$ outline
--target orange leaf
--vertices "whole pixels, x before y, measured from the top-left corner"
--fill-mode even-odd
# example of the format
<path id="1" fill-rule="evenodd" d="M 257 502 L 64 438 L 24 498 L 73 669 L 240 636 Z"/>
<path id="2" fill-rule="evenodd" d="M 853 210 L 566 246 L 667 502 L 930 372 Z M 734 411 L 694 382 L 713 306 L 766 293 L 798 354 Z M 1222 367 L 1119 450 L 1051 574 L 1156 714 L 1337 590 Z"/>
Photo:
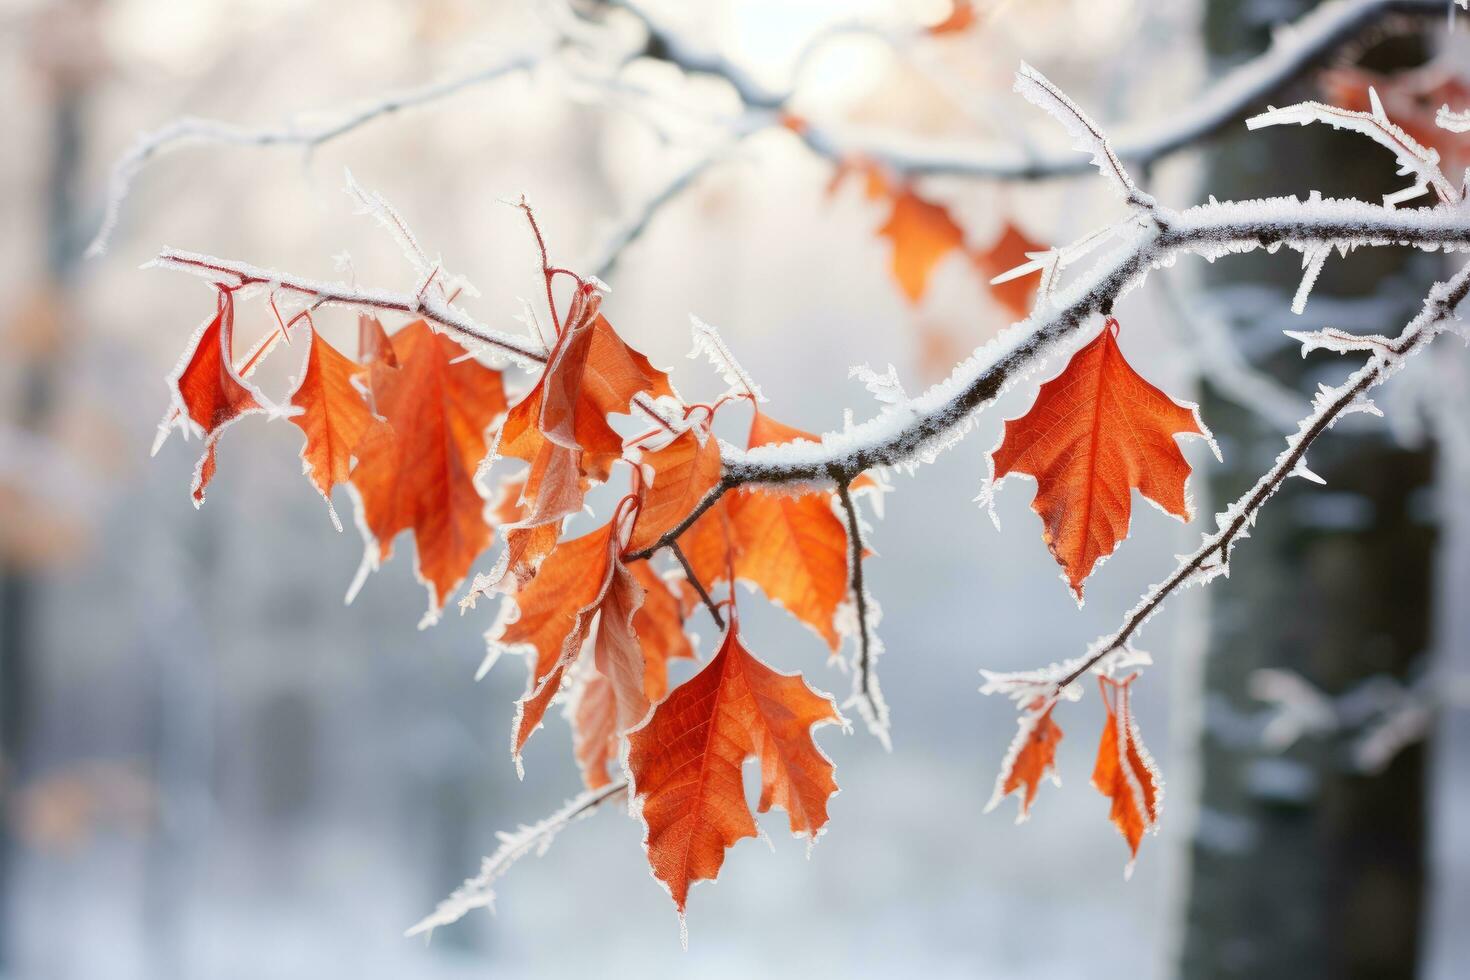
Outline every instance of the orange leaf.
<path id="1" fill-rule="evenodd" d="M 974 253 L 974 261 L 984 276 L 991 294 L 1009 313 L 1018 318 L 1024 318 L 1030 310 L 1031 301 L 1039 281 L 1035 275 L 1023 276 L 990 286 L 987 281 L 1029 261 L 1026 253 L 1044 250 L 1044 246 L 1029 240 L 1014 223 L 1007 221 L 999 238 L 988 249 Z"/>
<path id="2" fill-rule="evenodd" d="M 506 408 L 501 374 L 470 360 L 454 361 L 466 352 L 461 346 L 417 319 L 392 336 L 391 346 L 400 368 L 389 368 L 385 356 L 369 372 L 376 407 L 392 429 L 391 437 L 366 439 L 357 449 L 358 462 L 350 477 L 361 498 L 363 524 L 380 561 L 389 557 L 396 535 L 407 530 L 413 533 L 417 549 L 416 571 L 429 590 L 431 614 L 437 611 L 491 541 L 491 530 L 484 517 L 484 501 L 473 479 L 488 450 L 485 433 Z"/>
<path id="3" fill-rule="evenodd" d="M 767 596 L 816 631 L 835 652 L 841 644 L 834 621 L 838 607 L 848 595 L 848 561 L 846 528 L 832 511 L 832 493 L 824 491 L 796 495 L 759 490 L 738 490 L 729 495 L 727 509 L 736 540 L 734 567 L 736 576 L 757 584 Z M 747 446 L 787 443 L 798 440 L 818 441 L 816 437 L 755 412 Z"/>
<path id="4" fill-rule="evenodd" d="M 598 789 L 610 783 L 609 769 L 616 763 L 618 746 L 616 701 L 611 682 L 599 674 L 594 674 L 583 681 L 574 694 L 569 714 L 572 726 L 574 756 L 581 771 L 585 786 L 590 790 Z"/>
<path id="5" fill-rule="evenodd" d="M 1023 790 L 1017 822 L 1025 820 L 1034 801 L 1041 781 L 1049 775 L 1056 781 L 1055 764 L 1056 747 L 1064 735 L 1051 717 L 1056 702 L 1037 698 L 1019 720 L 1019 730 L 1010 747 L 997 780 L 995 791 L 986 809 L 992 809 L 1005 797 L 1019 790 Z"/>
<path id="6" fill-rule="evenodd" d="M 643 683 L 644 705 L 661 700 L 667 692 L 667 659 L 693 657 L 692 649 L 684 633 L 678 600 L 646 562 L 636 562 L 628 568 L 644 591 L 643 603 L 634 614 L 632 624 L 643 653 Z M 610 783 L 609 769 L 616 764 L 618 756 L 618 736 L 627 726 L 620 721 L 618 698 L 614 683 L 599 670 L 585 677 L 576 689 L 569 714 L 573 725 L 574 753 L 588 789 L 597 789 Z"/>
<path id="7" fill-rule="evenodd" d="M 893 246 L 891 265 L 894 277 L 911 303 L 917 304 L 926 290 L 930 275 L 937 263 L 952 251 L 963 246 L 964 233 L 945 207 L 923 199 L 908 186 L 893 195 L 893 209 L 887 222 L 879 229 L 878 234 L 889 238 Z"/>
<path id="8" fill-rule="evenodd" d="M 684 617 L 679 600 L 647 562 L 635 562 L 630 568 L 644 591 L 644 602 L 635 615 L 633 625 L 643 649 L 645 659 L 644 690 L 647 700 L 653 704 L 662 699 L 668 690 L 667 662 L 672 659 L 692 659 L 694 655 L 691 643 L 684 631 Z"/>
<path id="9" fill-rule="evenodd" d="M 527 739 L 540 723 L 554 695 L 559 691 L 563 674 L 574 661 L 590 631 L 596 613 L 607 590 L 612 564 L 613 530 L 612 523 L 580 537 L 559 543 L 546 560 L 536 578 L 502 606 L 500 617 L 488 637 L 492 651 L 522 646 L 531 647 L 530 670 L 526 694 L 518 701 L 514 733 L 513 754 L 519 767 L 519 754 Z"/>
<path id="10" fill-rule="evenodd" d="M 842 721 L 831 699 L 813 691 L 798 675 L 782 675 L 763 664 L 743 647 L 733 622 L 717 654 L 699 673 L 674 690 L 641 727 L 631 732 L 628 764 L 646 828 L 645 843 L 654 875 L 667 887 L 682 916 L 692 882 L 717 878 L 727 849 L 743 838 L 756 836 L 756 825 L 745 799 L 741 768 L 752 755 L 759 760 L 763 784 L 758 809 L 764 813 L 776 804 L 787 811 L 792 833 L 814 839 L 828 822 L 827 803 L 837 788 L 832 765 L 811 739 L 817 725 Z"/>
<path id="11" fill-rule="evenodd" d="M 697 520 L 678 540 L 698 579 L 708 587 L 734 576 L 757 586 L 770 598 L 817 632 L 834 652 L 842 643 L 835 624 L 837 609 L 848 595 L 848 560 L 846 528 L 833 512 L 831 491 L 794 494 L 742 488 L 728 493 Z M 818 437 L 755 412 L 747 442 L 749 447 L 803 440 L 818 441 Z M 865 474 L 853 482 L 853 487 L 875 485 Z"/>
<path id="12" fill-rule="evenodd" d="M 596 622 L 594 661 L 598 676 L 609 684 L 609 691 L 594 691 L 595 698 L 612 697 L 616 733 L 638 723 L 648 711 L 644 685 L 644 657 L 632 624 L 643 601 L 643 590 L 632 573 L 619 561 L 621 543 L 615 529 L 616 519 L 601 529 L 556 546 L 537 576 L 504 607 L 490 638 L 491 649 L 528 645 L 534 652 L 526 694 L 518 702 L 512 755 L 519 770 L 521 749 L 541 720 Z"/>
<path id="13" fill-rule="evenodd" d="M 1100 743 L 1092 781 L 1094 787 L 1112 800 L 1110 818 L 1128 842 L 1131 853 L 1135 859 L 1144 831 L 1157 829 L 1163 788 L 1156 767 L 1141 741 L 1137 726 L 1131 714 L 1130 687 L 1137 673 L 1121 681 L 1099 676 L 1099 681 L 1107 716 Z"/>
<path id="14" fill-rule="evenodd" d="M 557 536 L 563 519 L 581 510 L 589 481 L 606 481 L 612 464 L 623 456 L 622 439 L 606 420 L 609 414 L 626 413 L 636 394 L 674 395 L 666 374 L 653 368 L 645 356 L 625 344 L 598 311 L 601 298 L 589 284 L 579 287 L 545 371 L 533 389 L 511 409 L 502 428 L 498 452 L 531 464 L 522 492 L 526 510 L 519 527 L 508 530 L 507 551 L 495 573 L 477 585 L 479 591 L 510 591 L 531 579 Z"/>
<path id="15" fill-rule="evenodd" d="M 154 446 L 155 453 L 172 427 L 190 424 L 205 437 L 204 451 L 196 467 L 190 493 L 197 507 L 203 503 L 207 486 L 215 472 L 217 442 L 224 429 L 241 417 L 266 412 L 268 403 L 260 391 L 244 381 L 274 345 L 281 335 L 275 331 L 254 348 L 239 366 L 234 363 L 232 352 L 234 313 L 233 295 L 229 291 L 219 290 L 217 313 L 196 332 L 178 369 L 168 380 L 173 404 L 166 417 Z"/>
<path id="16" fill-rule="evenodd" d="M 951 10 L 946 19 L 928 28 L 928 33 L 932 35 L 943 35 L 963 32 L 973 25 L 977 19 L 977 14 L 974 8 L 973 0 L 953 0 Z"/>
<path id="17" fill-rule="evenodd" d="M 380 320 L 376 317 L 363 314 L 359 316 L 359 359 L 364 366 L 379 363 L 390 368 L 399 368 L 400 364 L 391 342 Z"/>
<path id="18" fill-rule="evenodd" d="M 340 529 L 340 523 L 331 503 L 331 491 L 337 485 L 348 481 L 352 456 L 365 439 L 391 438 L 391 430 L 372 413 L 352 379 L 362 371 L 357 364 L 339 352 L 312 328 L 306 363 L 298 386 L 288 403 L 303 410 L 289 419 L 305 433 L 306 441 L 301 453 L 308 477 L 326 501 L 334 524 Z"/>
<path id="19" fill-rule="evenodd" d="M 721 460 L 717 439 L 689 428 L 660 450 L 643 454 L 642 463 L 653 470 L 652 484 L 646 488 L 628 546 L 628 552 L 637 552 L 649 547 L 690 513 L 694 507 L 719 481 L 721 474 Z"/>
<path id="20" fill-rule="evenodd" d="M 1185 484 L 1191 469 L 1174 439 L 1175 434 L 1208 435 L 1193 407 L 1177 403 L 1141 377 L 1129 366 L 1116 341 L 1117 321 L 1110 318 L 1098 337 L 1077 352 L 1060 375 L 1042 385 L 1030 410 L 1020 418 L 1007 421 L 1002 442 L 992 455 L 994 480 L 1016 472 L 1034 477 L 1039 485 L 1031 506 L 1044 522 L 1044 538 L 1080 604 L 1084 579 L 1128 534 L 1131 515 L 1131 488 L 1136 488 L 1172 516 L 1190 520 Z"/>
<path id="21" fill-rule="evenodd" d="M 864 178 L 863 191 L 864 197 L 870 201 L 875 201 L 890 195 L 890 185 L 883 169 L 874 162 L 858 157 L 848 157 L 838 161 L 828 182 L 826 192 L 829 196 L 835 193 L 849 175 L 860 175 Z"/>

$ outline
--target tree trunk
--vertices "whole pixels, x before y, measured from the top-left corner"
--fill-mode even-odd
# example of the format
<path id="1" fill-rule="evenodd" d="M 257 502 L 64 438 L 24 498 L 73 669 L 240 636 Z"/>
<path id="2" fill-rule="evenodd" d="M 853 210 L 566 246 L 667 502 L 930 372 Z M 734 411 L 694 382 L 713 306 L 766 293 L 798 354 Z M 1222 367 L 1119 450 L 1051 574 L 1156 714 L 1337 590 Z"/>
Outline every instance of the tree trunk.
<path id="1" fill-rule="evenodd" d="M 1419 667 L 1429 648 L 1434 528 L 1423 511 L 1434 470 L 1431 452 L 1396 447 L 1381 425 L 1340 426 L 1320 441 L 1307 462 L 1327 486 L 1290 479 L 1233 558 L 1231 579 L 1215 583 L 1204 677 L 1205 721 L 1199 736 L 1201 800 L 1190 855 L 1190 889 L 1178 970 L 1185 977 L 1407 977 L 1416 972 L 1425 884 L 1425 747 L 1410 746 L 1380 775 L 1355 772 L 1347 750 L 1358 731 L 1302 741 L 1280 754 L 1265 749 L 1260 736 L 1263 705 L 1249 694 L 1251 674 L 1266 667 L 1294 670 L 1332 697 L 1381 674 L 1402 680 Z M 1395 188 L 1392 159 L 1353 134 L 1295 126 L 1233 136 L 1211 148 L 1207 190 L 1225 200 L 1320 190 L 1324 196 L 1353 194 L 1366 199 Z M 1414 313 L 1440 267 L 1436 258 L 1381 248 L 1330 260 L 1313 298 L 1393 297 L 1375 305 L 1384 322 L 1334 325 L 1394 334 Z M 1211 472 L 1211 494 L 1216 501 L 1234 500 L 1282 448 L 1281 433 L 1206 390 L 1204 411 L 1226 452 L 1226 465 Z M 1266 48 L 1270 25 L 1248 20 L 1262 6 L 1239 0 L 1211 0 L 1205 30 L 1209 54 L 1223 67 Z M 1247 282 L 1280 292 L 1261 308 L 1287 311 L 1300 265 L 1285 251 L 1226 259 L 1212 270 L 1212 289 Z M 1303 415 L 1318 376 L 1339 381 L 1350 365 L 1322 353 L 1304 361 L 1287 341 L 1256 362 L 1303 395 Z M 1399 34 L 1369 50 L 1374 67 L 1403 66 L 1423 53 L 1419 40 Z M 1292 20 L 1312 3 L 1297 0 L 1271 5 L 1273 17 Z M 1233 330 L 1268 333 L 1232 304 Z M 1309 305 L 1298 329 L 1327 326 Z M 1316 96 L 1308 83 L 1276 104 Z"/>

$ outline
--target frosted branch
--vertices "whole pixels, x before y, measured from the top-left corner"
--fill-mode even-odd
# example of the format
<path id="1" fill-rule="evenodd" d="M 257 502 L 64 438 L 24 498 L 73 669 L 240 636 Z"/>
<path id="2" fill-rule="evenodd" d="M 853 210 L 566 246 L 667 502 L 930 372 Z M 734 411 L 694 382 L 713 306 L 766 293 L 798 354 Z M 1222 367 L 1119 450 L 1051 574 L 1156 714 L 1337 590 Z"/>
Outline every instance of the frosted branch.
<path id="1" fill-rule="evenodd" d="M 548 354 L 539 342 L 499 331 L 482 325 L 435 292 L 423 289 L 405 293 L 360 288 L 346 283 L 312 280 L 253 266 L 242 262 L 165 248 L 150 265 L 192 273 L 233 288 L 264 288 L 272 292 L 285 291 L 305 296 L 316 305 L 332 305 L 379 311 L 392 311 L 420 317 L 493 352 L 528 366 L 545 364 Z"/>
<path id="2" fill-rule="evenodd" d="M 857 707 L 869 730 L 885 747 L 891 749 L 888 708 L 882 695 L 876 671 L 876 661 L 883 651 L 883 645 L 875 630 L 878 613 L 876 605 L 864 584 L 863 556 L 865 550 L 862 521 L 846 482 L 840 481 L 836 484 L 838 499 L 845 516 L 847 527 L 850 600 L 856 621 L 854 625 L 856 648 L 853 665 L 853 693 L 848 703 Z"/>
<path id="3" fill-rule="evenodd" d="M 1365 135 L 1393 153 L 1399 164 L 1399 175 L 1414 177 L 1415 183 L 1411 188 L 1386 196 L 1385 205 L 1392 205 L 1411 199 L 1432 188 L 1443 204 L 1459 201 L 1461 196 L 1440 170 L 1438 152 L 1419 143 L 1387 116 L 1375 90 L 1369 88 L 1370 112 L 1359 112 L 1310 101 L 1282 108 L 1273 108 L 1246 120 L 1247 128 L 1254 130 L 1275 125 L 1324 123 L 1332 127 Z"/>
<path id="4" fill-rule="evenodd" d="M 1470 265 L 1465 266 L 1446 283 L 1436 284 L 1425 301 L 1422 310 L 1394 340 L 1389 350 L 1376 350 L 1368 362 L 1337 388 L 1323 388 L 1315 399 L 1313 412 L 1300 421 L 1296 432 L 1287 439 L 1287 447 L 1255 485 L 1217 517 L 1218 532 L 1206 536 L 1196 551 L 1182 559 L 1170 577 L 1150 589 L 1128 614 L 1119 630 L 1094 644 L 1087 656 L 1055 683 L 1060 691 L 1108 657 L 1123 651 L 1135 633 L 1179 587 L 1205 581 L 1228 572 L 1232 545 L 1248 535 L 1260 510 L 1288 478 L 1302 470 L 1308 448 L 1342 416 L 1360 408 L 1367 392 L 1384 382 L 1400 368 L 1404 360 L 1427 345 L 1455 316 L 1455 309 L 1470 291 Z"/>
<path id="5" fill-rule="evenodd" d="M 1091 162 L 1129 204 L 1147 210 L 1152 210 L 1156 203 L 1152 197 L 1138 188 L 1100 129 L 1079 106 L 1038 71 L 1023 62 L 1016 76 L 1014 90 L 1030 102 L 1045 111 L 1060 123 L 1072 138 L 1074 149 L 1088 154 Z"/>
<path id="6" fill-rule="evenodd" d="M 85 254 L 92 258 L 104 253 L 119 220 L 121 209 L 137 176 L 153 159 L 189 145 L 229 145 L 247 147 L 295 147 L 310 152 L 379 118 L 439 101 L 460 92 L 536 66 L 543 55 L 529 52 L 460 75 L 405 91 L 385 95 L 318 125 L 287 123 L 264 127 L 247 127 L 217 120 L 192 117 L 179 118 L 153 131 L 139 135 L 132 148 L 111 166 L 102 222 Z"/>
<path id="7" fill-rule="evenodd" d="M 1183 105 L 1152 121 L 1116 126 L 1111 142 L 1117 159 L 1143 168 L 1228 126 L 1322 62 L 1329 54 L 1392 15 L 1439 17 L 1444 13 L 1444 0 L 1337 0 L 1320 4 L 1293 24 L 1276 32 L 1269 50 L 1228 72 Z M 847 131 L 810 122 L 800 135 L 814 151 L 834 159 L 859 156 L 906 175 L 943 174 L 1002 180 L 1038 180 L 1081 174 L 1091 163 L 1071 153 L 1030 152 L 1009 142 L 980 142 L 914 138 L 885 133 Z"/>
<path id="8" fill-rule="evenodd" d="M 534 825 L 524 826 L 514 833 L 499 833 L 500 846 L 493 854 L 483 859 L 480 874 L 468 879 L 448 897 L 439 903 L 434 911 L 406 931 L 407 936 L 430 933 L 434 929 L 457 921 L 470 911 L 480 908 L 493 908 L 494 894 L 491 886 L 520 859 L 534 852 L 538 856 L 542 855 L 560 832 L 572 823 L 591 814 L 603 804 L 626 792 L 626 780 L 620 780 L 599 789 L 579 794 L 550 816 Z"/>

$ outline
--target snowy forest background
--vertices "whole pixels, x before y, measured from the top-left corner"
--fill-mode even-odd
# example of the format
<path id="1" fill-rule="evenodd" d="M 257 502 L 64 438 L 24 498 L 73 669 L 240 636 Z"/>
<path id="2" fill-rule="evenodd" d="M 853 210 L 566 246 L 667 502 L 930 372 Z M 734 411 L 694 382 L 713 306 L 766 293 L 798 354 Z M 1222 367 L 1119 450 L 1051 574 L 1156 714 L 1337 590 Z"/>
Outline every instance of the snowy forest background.
<path id="1" fill-rule="evenodd" d="M 1300 904 L 1331 906 L 1313 848 L 1298 848 L 1299 875 L 1263 844 L 1249 813 L 1311 825 L 1327 809 L 1318 772 L 1355 783 L 1425 772 L 1419 975 L 1457 977 L 1470 944 L 1470 722 L 1449 710 L 1381 778 L 1348 772 L 1352 732 L 1273 751 L 1263 742 L 1271 705 L 1206 692 L 1208 653 L 1248 645 L 1264 665 L 1311 671 L 1249 614 L 1257 592 L 1296 574 L 1265 541 L 1244 543 L 1231 580 L 1179 596 L 1143 637 L 1157 665 L 1137 688 L 1137 709 L 1169 786 L 1163 827 L 1128 882 L 1103 799 L 1084 786 L 1094 741 L 1082 727 L 1059 748 L 1066 792 L 1045 791 L 1029 823 L 981 812 L 1016 719 L 1005 704 L 978 696 L 979 667 L 1015 671 L 1063 658 L 1103 631 L 1199 532 L 1138 507 L 1132 540 L 1091 583 L 1081 612 L 1058 582 L 1020 487 L 997 498 L 1004 537 L 972 502 L 1003 419 L 1021 414 L 1033 389 L 1012 391 L 964 441 L 890 495 L 867 574 L 884 601 L 885 690 L 894 718 L 892 755 L 860 731 L 821 739 L 841 774 L 833 827 L 809 857 L 772 822 L 773 851 L 749 842 L 692 908 L 688 953 L 638 847 L 641 827 L 614 809 L 577 826 L 504 882 L 498 909 L 417 942 L 401 935 L 494 847 L 494 832 L 543 816 L 578 788 L 564 729 L 548 725 L 518 782 L 505 749 L 510 707 L 525 681 L 514 663 L 472 683 L 492 613 L 482 611 L 415 631 L 424 599 L 403 553 L 346 608 L 341 605 L 362 546 L 351 528 L 337 536 L 298 471 L 296 428 L 242 424 L 202 513 L 187 498 L 194 447 L 174 444 L 147 461 L 167 374 L 208 300 L 200 285 L 137 267 L 168 244 L 329 278 L 343 250 L 361 281 L 410 287 L 400 253 L 340 193 L 343 166 L 394 202 L 427 246 L 481 287 L 477 316 L 505 328 L 538 275 L 521 216 L 500 201 L 525 192 L 564 262 L 595 256 L 618 221 L 726 134 L 690 119 L 732 103 L 724 83 L 645 59 L 627 75 L 661 96 L 645 105 L 549 70 L 520 74 L 372 124 L 314 150 L 198 147 L 162 158 L 140 176 L 105 258 L 79 256 L 100 218 L 107 168 L 138 133 L 183 114 L 262 124 L 333 110 L 547 44 L 547 21 L 534 2 L 372 0 L 12 0 L 0 13 L 6 145 L 1 151 L 0 474 L 6 845 L 0 872 L 0 977 L 558 976 L 590 971 L 680 975 L 1167 976 L 1179 973 L 1204 888 L 1237 905 L 1259 866 L 1318 885 Z M 609 275 L 619 331 L 657 364 L 688 372 L 688 313 L 715 323 L 791 423 L 820 432 L 868 397 L 846 365 L 893 363 L 912 390 L 1008 321 L 964 262 L 944 263 L 921 307 L 908 305 L 888 274 L 880 214 L 852 183 L 828 195 L 832 166 L 778 128 L 741 140 L 661 210 Z M 1044 120 L 1008 92 L 1018 62 L 1036 64 L 1104 121 L 1164 118 L 1307 3 L 1034 0 L 986 5 L 978 28 L 897 51 L 869 37 L 843 38 L 810 64 L 798 93 L 802 113 L 925 135 L 1051 139 Z M 1465 448 L 1425 402 L 1466 406 L 1470 354 L 1446 341 L 1379 398 L 1390 418 L 1356 425 L 1393 440 L 1391 461 L 1343 452 L 1339 487 L 1292 482 L 1261 523 L 1349 539 L 1373 519 L 1352 475 L 1433 455 L 1432 478 L 1404 511 L 1432 572 L 1429 634 L 1402 657 L 1446 691 L 1470 671 L 1470 518 Z M 1281 328 L 1394 332 L 1444 265 L 1432 255 L 1389 270 L 1354 256 L 1293 319 L 1288 282 L 1250 262 L 1181 260 L 1122 303 L 1130 360 L 1166 391 L 1212 401 L 1197 319 L 1226 324 L 1256 367 L 1297 357 Z M 647 4 L 695 38 L 778 85 L 807 38 L 840 17 L 928 24 L 946 15 L 939 3 L 732 0 L 711 5 Z M 1225 180 L 1287 194 L 1343 185 L 1294 129 L 1247 149 L 1239 126 L 1151 169 L 1150 189 L 1169 204 L 1194 203 Z M 922 183 L 978 242 L 1012 219 L 1037 241 L 1064 243 L 1108 219 L 1113 201 L 1088 177 L 1019 186 L 942 176 Z M 745 628 L 821 688 L 846 689 L 815 637 L 778 611 L 759 609 Z M 1193 802 L 1220 743 L 1249 791 L 1232 813 Z M 1255 419 L 1222 434 L 1227 454 L 1270 461 L 1284 427 Z M 1470 71 L 1470 21 L 1447 35 L 1440 20 L 1426 51 Z M 1321 356 L 1280 376 L 1300 397 L 1347 369 Z M 1264 953 L 1244 941 L 1195 975 L 1248 975 Z M 1210 515 L 1215 463 L 1194 444 L 1196 510 Z M 1346 143 L 1367 162 L 1341 168 L 1392 185 L 1388 155 Z M 1305 566 L 1329 578 L 1347 549 L 1310 552 Z M 1303 605 L 1297 634 L 1334 634 Z"/>

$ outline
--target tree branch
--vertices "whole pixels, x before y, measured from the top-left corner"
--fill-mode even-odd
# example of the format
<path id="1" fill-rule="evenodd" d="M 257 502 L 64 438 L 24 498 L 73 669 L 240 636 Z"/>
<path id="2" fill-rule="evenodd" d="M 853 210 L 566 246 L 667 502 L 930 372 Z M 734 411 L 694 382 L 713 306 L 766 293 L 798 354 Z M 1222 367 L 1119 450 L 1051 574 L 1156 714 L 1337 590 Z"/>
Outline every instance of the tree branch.
<path id="1" fill-rule="evenodd" d="M 1114 149 L 1121 161 L 1145 167 L 1232 124 L 1325 59 L 1331 53 L 1390 16 L 1443 17 L 1446 0 L 1337 0 L 1322 4 L 1276 35 L 1270 49 L 1219 78 L 1181 108 L 1156 121 L 1117 127 Z M 1067 152 L 1032 153 L 1017 149 L 1013 143 L 923 139 L 887 133 L 852 132 L 806 119 L 799 136 L 814 152 L 834 160 L 860 156 L 907 176 L 938 174 L 1021 182 L 1084 174 L 1090 163 Z M 633 10 L 659 44 L 658 56 L 688 71 L 721 77 L 729 81 L 750 112 L 766 113 L 771 124 L 780 124 L 780 110 L 792 93 L 773 94 L 750 82 L 745 74 L 723 57 L 691 54 L 690 44 L 630 3 L 613 0 L 614 5 Z"/>
<path id="2" fill-rule="evenodd" d="M 1470 246 L 1470 215 L 1455 209 L 1392 210 L 1352 200 L 1278 198 L 1260 202 L 1212 203 L 1177 212 L 1161 210 L 1163 227 L 1124 228 L 1126 244 L 1023 321 L 1013 326 L 956 367 L 950 378 L 911 400 L 888 406 L 876 417 L 840 433 L 825 435 L 820 444 L 798 443 L 727 451 L 721 487 L 792 484 L 830 485 L 834 465 L 850 476 L 872 468 L 905 465 L 967 430 L 974 414 L 1027 374 L 1064 341 L 1080 331 L 1094 313 L 1110 313 L 1115 301 L 1156 268 L 1170 262 L 1180 253 L 1194 253 L 1210 258 L 1284 244 L 1296 248 L 1326 244 L 1356 246 L 1406 245 L 1457 250 Z"/>
<path id="3" fill-rule="evenodd" d="M 1302 420 L 1295 435 L 1288 438 L 1287 448 L 1255 485 L 1219 516 L 1220 531 L 1205 537 L 1197 551 L 1183 559 L 1169 577 L 1148 591 L 1128 614 L 1119 630 L 1100 640 L 1055 683 L 1057 695 L 1106 658 L 1125 649 L 1134 633 L 1156 612 L 1169 595 L 1182 586 L 1228 573 L 1231 546 L 1236 540 L 1247 535 L 1260 509 L 1291 475 L 1305 475 L 1305 455 L 1310 446 L 1342 416 L 1353 411 L 1370 409 L 1363 396 L 1396 372 L 1406 358 L 1429 343 L 1454 316 L 1455 308 L 1470 294 L 1470 263 L 1446 283 L 1436 284 L 1425 301 L 1421 313 L 1405 327 L 1387 351 L 1376 351 L 1368 363 L 1336 388 L 1319 394 L 1313 413 Z"/>
<path id="4" fill-rule="evenodd" d="M 698 577 L 684 553 L 675 540 L 666 545 L 676 558 L 683 569 L 687 580 L 695 590 L 712 617 L 722 631 L 726 628 L 725 620 L 703 584 Z"/>
<path id="5" fill-rule="evenodd" d="M 603 804 L 623 794 L 629 788 L 625 778 L 601 788 L 583 793 L 569 801 L 559 810 L 536 824 L 523 827 L 515 833 L 500 833 L 501 844 L 494 854 L 483 859 L 480 874 L 468 879 L 447 898 L 440 902 L 435 911 L 406 931 L 407 936 L 430 933 L 436 928 L 453 923 L 473 909 L 493 906 L 494 896 L 491 886 L 519 859 L 533 852 L 542 853 L 565 827 L 597 810 Z"/>
<path id="6" fill-rule="evenodd" d="M 345 283 L 318 281 L 255 267 L 242 262 L 165 248 L 151 264 L 158 267 L 193 273 L 219 282 L 222 276 L 232 277 L 234 287 L 256 287 L 293 292 L 312 298 L 317 305 L 329 304 L 356 308 L 398 312 L 421 317 L 459 335 L 473 340 L 527 367 L 538 367 L 547 361 L 548 353 L 539 342 L 485 327 L 445 299 L 428 290 L 406 293 L 356 288 Z"/>
<path id="7" fill-rule="evenodd" d="M 377 119 L 409 109 L 420 107 L 463 91 L 536 66 L 543 56 L 540 52 L 512 57 L 458 76 L 405 91 L 384 95 L 332 120 L 312 127 L 289 123 L 266 127 L 246 127 L 218 120 L 190 117 L 179 118 L 153 131 L 140 134 L 130 150 L 115 161 L 109 173 L 103 219 L 85 254 L 90 258 L 104 254 L 119 219 L 121 208 L 137 175 L 153 159 L 189 144 L 204 144 L 264 147 L 293 146 L 310 152 Z"/>
<path id="8" fill-rule="evenodd" d="M 856 637 L 857 649 L 854 661 L 854 681 L 852 702 L 856 704 L 870 730 L 886 748 L 891 749 L 889 732 L 888 709 L 880 690 L 875 668 L 876 659 L 882 651 L 882 646 L 873 629 L 876 610 L 864 584 L 863 557 L 865 548 L 860 516 L 851 495 L 847 480 L 835 474 L 838 499 L 846 517 L 848 545 L 849 583 L 856 619 Z"/>

